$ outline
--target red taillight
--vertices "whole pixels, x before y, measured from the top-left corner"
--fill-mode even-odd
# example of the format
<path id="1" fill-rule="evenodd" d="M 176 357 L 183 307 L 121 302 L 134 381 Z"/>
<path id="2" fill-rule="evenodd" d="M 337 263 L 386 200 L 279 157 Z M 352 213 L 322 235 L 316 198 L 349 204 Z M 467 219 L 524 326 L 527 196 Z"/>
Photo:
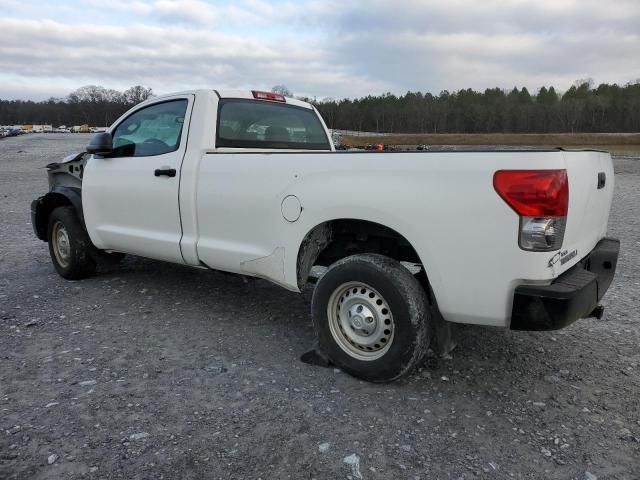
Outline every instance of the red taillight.
<path id="1" fill-rule="evenodd" d="M 253 90 L 252 93 L 254 98 L 256 99 L 273 101 L 282 102 L 286 102 L 286 98 L 282 95 L 271 92 L 267 92 L 257 91 Z"/>
<path id="2" fill-rule="evenodd" d="M 568 211 L 569 191 L 567 172 L 563 169 L 557 170 L 499 170 L 494 175 L 493 182 L 495 190 L 512 209 L 521 217 L 565 217 Z"/>

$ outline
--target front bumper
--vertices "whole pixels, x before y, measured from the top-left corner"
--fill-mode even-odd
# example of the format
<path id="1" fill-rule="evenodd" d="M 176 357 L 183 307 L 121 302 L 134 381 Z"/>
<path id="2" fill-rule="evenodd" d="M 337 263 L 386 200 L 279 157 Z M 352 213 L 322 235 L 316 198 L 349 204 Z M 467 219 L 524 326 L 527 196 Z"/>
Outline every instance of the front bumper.
<path id="1" fill-rule="evenodd" d="M 515 288 L 511 321 L 511 329 L 536 331 L 561 329 L 580 318 L 585 318 L 590 316 L 609 287 L 614 277 L 620 245 L 619 240 L 605 237 L 596 246 L 581 262 L 562 274 L 549 285 L 540 286 L 532 285 L 522 285 Z"/>

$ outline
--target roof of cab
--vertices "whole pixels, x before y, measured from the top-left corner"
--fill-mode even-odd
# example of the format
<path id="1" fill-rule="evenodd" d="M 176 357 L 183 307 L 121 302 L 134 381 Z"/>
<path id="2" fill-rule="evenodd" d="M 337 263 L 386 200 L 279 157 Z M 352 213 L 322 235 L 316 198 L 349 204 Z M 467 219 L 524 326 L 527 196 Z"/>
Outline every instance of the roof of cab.
<path id="1" fill-rule="evenodd" d="M 222 90 L 202 89 L 198 89 L 196 90 L 189 90 L 164 94 L 149 98 L 140 104 L 141 105 L 176 96 L 185 95 L 207 95 L 216 94 L 221 98 L 235 98 L 255 100 L 252 92 L 252 90 L 238 90 L 226 89 Z M 286 96 L 286 104 L 312 109 L 314 108 L 310 103 Z M 256 100 L 257 101 L 264 101 L 269 102 L 269 100 Z"/>

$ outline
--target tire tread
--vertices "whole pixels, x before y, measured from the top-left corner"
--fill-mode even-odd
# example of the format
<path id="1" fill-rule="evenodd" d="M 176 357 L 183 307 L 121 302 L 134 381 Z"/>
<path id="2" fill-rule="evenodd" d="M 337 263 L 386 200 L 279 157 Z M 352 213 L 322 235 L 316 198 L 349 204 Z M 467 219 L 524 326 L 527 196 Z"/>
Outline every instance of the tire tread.
<path id="1" fill-rule="evenodd" d="M 70 206 L 62 206 L 54 209 L 49 216 L 48 230 L 49 248 L 51 258 L 57 272 L 64 278 L 71 280 L 77 280 L 85 278 L 94 273 L 96 268 L 96 264 L 95 259 L 97 250 L 91 241 L 85 229 L 77 217 L 75 209 Z M 53 246 L 51 240 L 51 235 L 54 223 L 58 221 L 62 222 L 66 229 L 69 237 L 71 253 L 70 265 L 66 268 L 61 266 L 57 261 L 53 250 Z"/>

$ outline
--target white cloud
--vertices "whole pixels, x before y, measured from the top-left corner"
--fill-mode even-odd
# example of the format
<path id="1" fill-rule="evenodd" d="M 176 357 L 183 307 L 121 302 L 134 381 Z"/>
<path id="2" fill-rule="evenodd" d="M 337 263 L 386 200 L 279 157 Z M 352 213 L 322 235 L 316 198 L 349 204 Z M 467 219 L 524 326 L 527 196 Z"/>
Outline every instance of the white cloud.
<path id="1" fill-rule="evenodd" d="M 24 82 L 23 96 L 35 97 L 42 88 L 41 97 L 89 83 L 101 84 L 111 88 L 125 88 L 138 82 L 162 92 L 195 87 L 268 88 L 276 84 L 285 84 L 297 94 L 338 97 L 416 90 L 437 92 L 444 89 L 526 86 L 533 90 L 544 84 L 566 89 L 576 78 L 593 77 L 597 82 L 623 82 L 640 77 L 640 61 L 636 53 L 640 48 L 640 2 L 633 0 L 602 1 L 590 0 L 541 0 L 536 2 L 495 0 L 415 0 L 340 2 L 333 0 L 284 1 L 246 0 L 210 3 L 202 0 L 113 0 L 107 4 L 94 0 L 82 0 L 72 21 L 64 16 L 75 7 L 24 2 L 5 2 L 6 15 L 0 17 L 0 97 L 16 94 L 16 86 Z"/>
<path id="2" fill-rule="evenodd" d="M 78 86 L 78 79 L 96 79 L 91 82 L 109 86 L 138 84 L 150 85 L 157 91 L 167 91 L 198 86 L 203 87 L 254 87 L 267 88 L 279 83 L 295 85 L 298 93 L 327 94 L 337 91 L 341 95 L 350 95 L 350 84 L 355 78 L 339 66 L 329 69 L 325 52 L 318 43 L 310 42 L 302 44 L 285 37 L 266 42 L 261 40 L 178 26 L 170 27 L 140 25 L 123 27 L 94 25 L 75 26 L 72 30 L 57 22 L 28 20 L 0 19 L 0 43 L 2 51 L 0 58 L 0 71 L 13 73 L 25 79 L 57 78 L 56 83 L 67 82 L 69 91 Z M 7 94 L 0 83 L 0 97 Z M 11 40 L 18 37 L 23 38 L 19 43 Z M 374 83 L 369 84 L 370 89 L 379 87 Z"/>

